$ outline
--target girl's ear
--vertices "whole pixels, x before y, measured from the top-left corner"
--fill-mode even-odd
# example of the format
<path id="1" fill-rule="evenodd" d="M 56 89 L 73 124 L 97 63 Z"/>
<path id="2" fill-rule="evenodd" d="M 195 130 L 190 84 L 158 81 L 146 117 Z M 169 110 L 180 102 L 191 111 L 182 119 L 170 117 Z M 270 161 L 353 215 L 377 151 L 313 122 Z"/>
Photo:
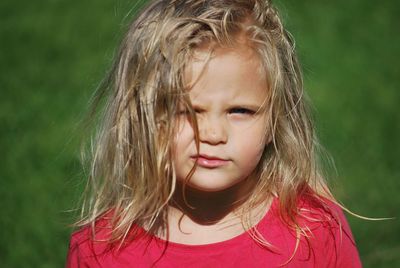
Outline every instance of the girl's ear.
<path id="1" fill-rule="evenodd" d="M 268 147 L 272 145 L 272 141 L 273 135 L 269 133 L 268 133 L 265 141 L 264 150 L 267 150 Z"/>
<path id="2" fill-rule="evenodd" d="M 272 135 L 270 134 L 269 133 L 265 144 L 266 147 L 270 145 L 272 142 Z"/>
<path id="3" fill-rule="evenodd" d="M 272 143 L 275 135 L 274 134 L 274 126 L 272 122 L 272 118 L 271 111 L 266 111 L 264 112 L 268 113 L 267 119 L 267 123 L 266 136 L 265 147 L 266 147 Z"/>

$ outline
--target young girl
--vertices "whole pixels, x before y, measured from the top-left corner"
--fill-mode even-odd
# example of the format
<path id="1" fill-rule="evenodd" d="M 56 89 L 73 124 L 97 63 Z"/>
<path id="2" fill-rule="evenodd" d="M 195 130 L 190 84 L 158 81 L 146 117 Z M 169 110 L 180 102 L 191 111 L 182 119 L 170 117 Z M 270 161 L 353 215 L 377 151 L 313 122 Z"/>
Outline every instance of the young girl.
<path id="1" fill-rule="evenodd" d="M 284 28 L 276 11 L 268 0 L 157 0 L 150 3 L 130 26 L 122 44 L 114 66 L 96 100 L 98 104 L 103 96 L 107 96 L 103 120 L 94 146 L 90 176 L 81 218 L 76 225 L 81 228 L 72 234 L 66 267 L 361 267 L 360 262 L 352 235 L 343 213 L 329 190 L 317 165 L 315 136 L 305 102 L 301 74 L 290 35 Z"/>

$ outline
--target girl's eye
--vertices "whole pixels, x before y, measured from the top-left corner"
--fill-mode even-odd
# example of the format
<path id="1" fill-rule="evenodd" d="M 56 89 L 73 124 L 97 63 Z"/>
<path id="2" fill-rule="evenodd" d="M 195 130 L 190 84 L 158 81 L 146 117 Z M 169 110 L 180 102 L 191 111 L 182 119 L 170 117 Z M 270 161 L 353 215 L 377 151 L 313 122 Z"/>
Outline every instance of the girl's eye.
<path id="1" fill-rule="evenodd" d="M 189 111 L 187 110 L 179 110 L 177 114 L 177 115 L 181 116 L 179 115 L 188 115 L 189 113 Z"/>
<path id="2" fill-rule="evenodd" d="M 189 114 L 189 111 L 187 110 L 178 110 L 176 114 L 178 116 L 185 116 Z"/>
<path id="3" fill-rule="evenodd" d="M 251 115 L 255 114 L 255 111 L 245 108 L 237 107 L 238 108 L 233 108 L 229 110 L 229 113 L 232 114 L 236 114 Z"/>

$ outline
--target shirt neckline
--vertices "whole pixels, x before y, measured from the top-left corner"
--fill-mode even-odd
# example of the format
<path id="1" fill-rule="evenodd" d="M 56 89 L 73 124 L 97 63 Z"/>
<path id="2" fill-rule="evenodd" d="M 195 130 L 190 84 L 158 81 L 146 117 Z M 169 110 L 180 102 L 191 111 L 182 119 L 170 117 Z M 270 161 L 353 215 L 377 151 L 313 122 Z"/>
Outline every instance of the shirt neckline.
<path id="1" fill-rule="evenodd" d="M 216 251 L 219 249 L 225 250 L 227 248 L 231 248 L 244 245 L 250 243 L 254 241 L 249 233 L 249 229 L 240 234 L 229 239 L 217 242 L 212 243 L 195 245 L 191 244 L 185 244 L 176 242 L 166 241 L 166 240 L 153 235 L 151 237 L 158 246 L 162 248 L 166 246 L 169 250 L 176 251 L 203 251 L 205 252 Z M 258 229 L 262 226 L 265 226 L 266 224 L 272 216 L 273 212 L 276 208 L 277 199 L 274 197 L 269 208 L 265 214 L 258 223 L 253 226 L 250 230 Z"/>

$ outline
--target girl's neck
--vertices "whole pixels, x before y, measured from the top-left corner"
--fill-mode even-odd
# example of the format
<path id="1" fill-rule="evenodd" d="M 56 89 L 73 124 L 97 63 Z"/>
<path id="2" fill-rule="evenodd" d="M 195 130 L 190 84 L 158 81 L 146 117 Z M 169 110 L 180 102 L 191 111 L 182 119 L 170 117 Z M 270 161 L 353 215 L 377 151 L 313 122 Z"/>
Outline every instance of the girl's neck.
<path id="1" fill-rule="evenodd" d="M 206 192 L 197 190 L 187 186 L 183 190 L 183 185 L 179 183 L 168 211 L 168 237 L 163 237 L 171 242 L 196 245 L 214 243 L 224 241 L 230 239 L 243 233 L 251 226 L 244 225 L 240 213 L 236 213 L 248 200 L 254 187 L 254 181 L 248 180 L 223 191 L 215 192 Z M 259 222 L 269 209 L 270 202 L 267 201 L 252 208 L 248 211 L 250 219 L 249 224 L 253 225 Z"/>
<path id="2" fill-rule="evenodd" d="M 171 206 L 173 209 L 180 211 L 183 216 L 189 217 L 192 221 L 201 225 L 212 225 L 218 223 L 228 215 L 233 213 L 249 199 L 255 183 L 253 179 L 247 179 L 229 188 L 220 191 L 212 192 L 203 191 L 192 188 L 188 185 L 184 185 L 178 181 Z"/>

